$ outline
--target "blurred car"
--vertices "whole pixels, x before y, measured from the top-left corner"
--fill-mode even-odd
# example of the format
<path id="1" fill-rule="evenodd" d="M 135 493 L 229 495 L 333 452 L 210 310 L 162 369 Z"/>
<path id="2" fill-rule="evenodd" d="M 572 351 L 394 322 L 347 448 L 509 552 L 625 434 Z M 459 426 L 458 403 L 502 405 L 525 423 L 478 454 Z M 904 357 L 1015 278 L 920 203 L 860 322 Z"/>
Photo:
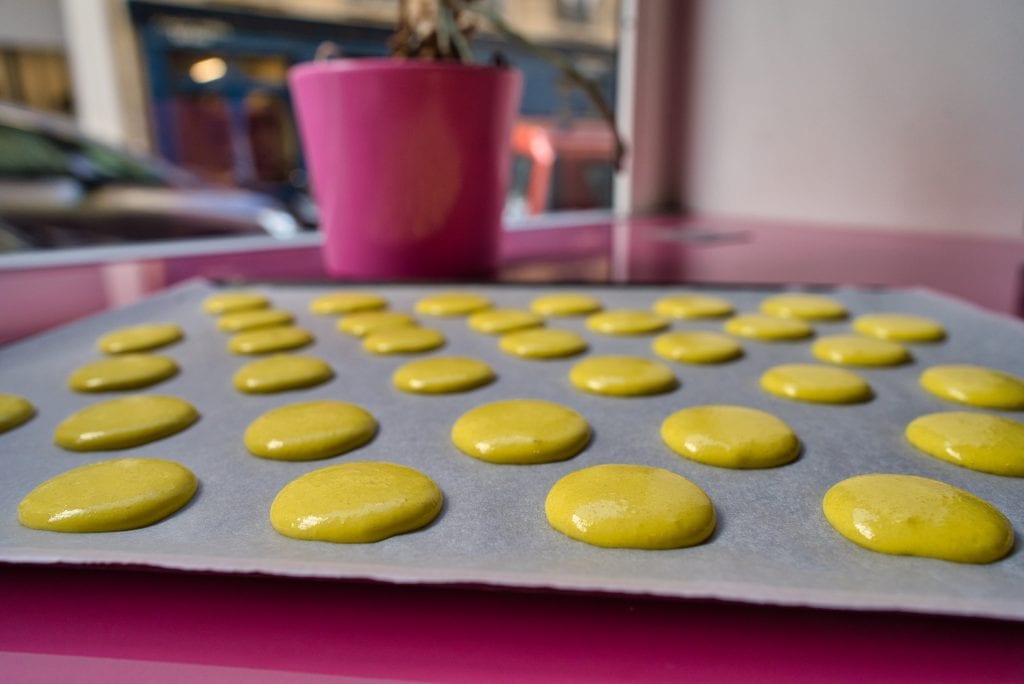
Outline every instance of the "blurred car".
<path id="1" fill-rule="evenodd" d="M 588 119 L 565 122 L 544 118 L 521 118 L 515 123 L 512 136 L 513 169 L 511 185 L 505 213 L 506 218 L 513 219 L 559 210 L 577 210 L 610 207 L 613 177 L 614 135 L 603 121 Z"/>
<path id="2" fill-rule="evenodd" d="M 0 103 L 0 252 L 231 235 L 268 235 L 285 240 L 300 232 L 299 224 L 276 198 L 252 191 L 210 186 L 192 174 L 161 160 L 134 154 L 85 138 L 65 119 Z"/>

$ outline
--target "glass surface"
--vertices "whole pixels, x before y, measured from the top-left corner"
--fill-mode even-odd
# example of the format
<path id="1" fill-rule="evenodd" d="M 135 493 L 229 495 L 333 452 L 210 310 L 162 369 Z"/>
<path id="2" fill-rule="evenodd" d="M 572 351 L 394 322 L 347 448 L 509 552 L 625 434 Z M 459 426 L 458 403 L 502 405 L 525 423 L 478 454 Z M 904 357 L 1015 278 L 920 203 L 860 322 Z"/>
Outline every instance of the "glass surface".
<path id="1" fill-rule="evenodd" d="M 307 18 L 299 7 L 276 19 L 213 10 L 209 16 L 230 28 L 221 32 L 217 41 L 194 46 L 156 41 L 150 51 L 158 54 L 149 78 L 160 81 L 160 53 L 171 71 L 168 81 L 152 83 L 155 107 L 189 108 L 188 115 L 156 120 L 156 138 L 171 159 L 220 183 L 265 190 L 289 201 L 308 192 L 302 181 L 303 162 L 286 85 L 287 71 L 292 64 L 309 60 L 321 40 L 312 38 L 312 26 L 295 21 L 315 17 L 321 35 L 336 42 L 343 57 L 386 55 L 392 20 L 382 23 L 380 3 L 340 2 L 338 12 L 341 24 L 332 25 L 321 15 Z M 473 43 L 476 60 L 486 63 L 499 59 L 523 71 L 525 80 L 520 119 L 512 142 L 515 180 L 511 187 L 505 216 L 512 220 L 557 211 L 611 207 L 614 137 L 586 96 L 555 65 L 483 28 L 477 31 Z M 539 2 L 502 2 L 494 4 L 511 27 L 555 53 L 597 83 L 609 104 L 613 103 L 617 78 L 618 0 L 593 0 L 569 3 L 547 0 Z M 196 105 L 195 98 L 218 97 L 225 111 L 212 112 Z M 196 69 L 218 59 L 225 69 L 197 79 Z M 218 120 L 216 141 L 210 138 L 211 119 Z"/>
<path id="2" fill-rule="evenodd" d="M 209 92 L 194 93 L 177 96 L 172 102 L 173 120 L 179 128 L 188 132 L 177 140 L 176 161 L 184 167 L 215 183 L 226 185 L 234 185 L 234 151 L 232 141 L 232 123 L 230 119 L 229 103 L 221 94 Z"/>
<path id="3" fill-rule="evenodd" d="M 68 120 L 0 105 L 0 253 L 227 235 L 270 235 L 283 239 L 299 232 L 294 218 L 272 196 L 211 186 L 196 177 L 161 160 L 137 155 L 81 136 Z M 198 155 L 205 152 L 200 140 L 193 140 Z"/>
<path id="4" fill-rule="evenodd" d="M 240 55 L 233 58 L 233 64 L 248 78 L 269 85 L 281 85 L 285 84 L 290 64 L 286 57 L 279 55 Z"/>
<path id="5" fill-rule="evenodd" d="M 265 91 L 255 91 L 246 96 L 244 103 L 248 135 L 256 179 L 261 182 L 282 184 L 288 182 L 292 173 L 297 167 L 300 161 L 294 132 L 295 128 L 288 103 L 285 96 Z"/>
<path id="6" fill-rule="evenodd" d="M 66 174 L 69 170 L 65 155 L 57 144 L 41 136 L 32 134 L 9 126 L 0 125 L 0 177 L 33 177 Z"/>
<path id="7" fill-rule="evenodd" d="M 0 252 L 210 235 L 285 235 L 316 227 L 317 209 L 311 197 L 287 82 L 290 67 L 311 59 L 323 40 L 335 40 L 346 57 L 386 55 L 394 21 L 383 8 L 396 11 L 399 3 L 355 0 L 315 11 L 307 4 L 283 6 L 273 12 L 148 3 L 127 3 L 131 21 L 112 25 L 119 59 L 125 45 L 138 45 L 139 70 L 125 69 L 110 86 L 118 102 L 133 102 L 136 90 L 145 98 L 144 107 L 122 108 L 126 139 L 146 131 L 155 155 L 151 160 L 89 139 L 70 120 L 55 122 L 38 110 L 72 111 L 73 74 L 63 51 L 11 48 L 0 53 L 0 98 L 29 104 L 37 113 L 12 121 L 0 110 Z M 474 52 L 481 63 L 506 62 L 524 72 L 525 87 L 512 147 L 514 172 L 505 218 L 527 219 L 556 211 L 609 207 L 611 200 L 613 137 L 585 96 L 552 64 L 481 26 L 473 37 Z M 618 0 L 494 2 L 510 26 L 563 58 L 596 82 L 611 104 L 615 95 Z M 64 26 L 70 43 L 78 27 Z"/>
<path id="8" fill-rule="evenodd" d="M 72 109 L 71 81 L 66 56 L 59 51 L 18 47 L 6 44 L 0 52 L 0 100 L 48 111 L 70 113 Z"/>

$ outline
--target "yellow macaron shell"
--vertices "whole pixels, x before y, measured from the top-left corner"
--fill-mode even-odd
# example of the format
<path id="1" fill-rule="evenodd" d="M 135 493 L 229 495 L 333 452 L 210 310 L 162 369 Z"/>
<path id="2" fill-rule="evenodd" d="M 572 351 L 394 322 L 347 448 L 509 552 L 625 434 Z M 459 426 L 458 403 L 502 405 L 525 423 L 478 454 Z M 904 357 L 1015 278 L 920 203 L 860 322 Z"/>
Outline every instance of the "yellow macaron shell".
<path id="1" fill-rule="evenodd" d="M 936 321 L 922 316 L 894 313 L 878 313 L 859 316 L 853 321 L 852 326 L 855 331 L 861 334 L 882 339 L 909 342 L 936 342 L 945 338 L 946 332 L 943 326 Z"/>
<path id="2" fill-rule="evenodd" d="M 100 337 L 97 341 L 97 348 L 102 352 L 108 354 L 118 354 L 145 351 L 169 345 L 180 340 L 184 337 L 184 333 L 178 325 L 171 323 L 150 323 L 131 326 L 115 330 Z"/>
<path id="3" fill-rule="evenodd" d="M 610 335 L 640 335 L 665 330 L 669 325 L 668 320 L 658 314 L 643 310 L 623 309 L 617 309 L 592 314 L 586 319 L 586 327 L 593 332 Z"/>
<path id="4" fill-rule="evenodd" d="M 334 377 L 334 372 L 328 364 L 316 357 L 287 354 L 279 354 L 251 362 L 238 369 L 232 379 L 234 387 L 241 392 L 253 394 L 263 394 L 305 388 L 323 383 Z"/>
<path id="5" fill-rule="evenodd" d="M 920 385 L 934 396 L 950 401 L 980 407 L 1010 410 L 1024 409 L 1024 381 L 1008 373 L 980 366 L 962 364 L 934 366 L 927 369 L 920 375 Z"/>
<path id="6" fill-rule="evenodd" d="M 715 318 L 732 314 L 735 310 L 731 303 L 721 298 L 705 295 L 672 295 L 661 298 L 654 303 L 654 311 L 658 314 L 667 318 L 682 319 Z"/>
<path id="7" fill-rule="evenodd" d="M 174 434 L 190 426 L 199 419 L 199 414 L 189 402 L 175 397 L 155 395 L 133 395 L 100 402 L 86 407 L 70 415 L 56 427 L 53 439 L 57 445 L 72 451 L 88 451 L 121 449 L 148 443 Z"/>
<path id="8" fill-rule="evenodd" d="M 847 310 L 843 304 L 834 298 L 822 295 L 793 293 L 795 294 L 782 294 L 767 298 L 761 302 L 760 308 L 762 312 L 769 315 L 785 317 L 793 317 L 810 320 L 835 320 L 845 318 L 847 314 Z"/>
<path id="9" fill-rule="evenodd" d="M 556 530 L 572 538 L 595 546 L 606 547 L 648 549 L 671 549 L 696 545 L 706 540 L 715 528 L 716 517 L 713 503 L 698 486 L 679 475 L 663 469 L 643 465 L 610 464 L 594 466 L 573 472 L 559 479 L 550 490 L 545 501 L 545 511 L 549 524 Z"/>
<path id="10" fill-rule="evenodd" d="M 812 346 L 811 350 L 814 357 L 822 361 L 842 365 L 865 366 L 891 366 L 908 362 L 911 358 L 907 349 L 897 342 L 886 340 L 853 335 L 836 335 L 818 338 Z"/>
<path id="11" fill-rule="evenodd" d="M 11 394 L 0 394 L 0 434 L 21 425 L 36 415 L 36 410 L 32 403 L 23 397 Z"/>
<path id="12" fill-rule="evenodd" d="M 282 406 L 266 412 L 251 422 L 244 434 L 244 442 L 250 453 L 263 458 L 290 461 L 300 461 L 326 458 L 347 452 L 365 444 L 373 437 L 377 429 L 377 422 L 371 414 L 361 407 L 345 402 L 333 400 L 319 400 Z"/>
<path id="13" fill-rule="evenodd" d="M 574 316 L 592 313 L 602 308 L 602 303 L 595 297 L 581 293 L 559 293 L 537 296 L 530 304 L 531 311 L 544 316 Z"/>
<path id="14" fill-rule="evenodd" d="M 300 476 L 281 489 L 271 504 L 269 515 L 272 526 L 282 535 L 303 540 L 343 543 L 363 543 L 374 542 L 424 527 L 438 515 L 443 505 L 443 494 L 433 480 L 415 469 L 387 462 L 355 462 L 326 467 Z"/>
<path id="15" fill-rule="evenodd" d="M 270 303 L 266 297 L 256 292 L 236 291 L 231 291 L 209 295 L 203 302 L 203 309 L 208 313 L 216 315 L 227 314 L 242 311 L 267 308 Z"/>
<path id="16" fill-rule="evenodd" d="M 132 353 L 101 359 L 82 366 L 71 373 L 68 379 L 68 384 L 71 389 L 81 392 L 104 392 L 143 388 L 157 383 L 176 375 L 180 369 L 172 358 L 153 354 Z"/>
<path id="17" fill-rule="evenodd" d="M 661 435 L 666 444 L 681 456 L 709 465 L 730 468 L 767 468 L 786 464 L 796 459 L 800 451 L 800 443 L 793 431 L 784 421 L 766 412 L 742 406 L 708 405 L 683 409 L 667 417 L 661 425 Z"/>
<path id="18" fill-rule="evenodd" d="M 476 359 L 465 357 L 431 357 L 410 362 L 396 369 L 392 376 L 392 385 L 403 391 L 420 394 L 441 394 L 466 391 L 480 387 L 494 381 L 496 375 L 489 365 Z"/>
<path id="19" fill-rule="evenodd" d="M 588 344 L 585 338 L 574 331 L 558 329 L 539 328 L 516 331 L 504 334 L 499 338 L 499 348 L 507 354 L 521 358 L 530 359 L 544 359 L 561 358 L 575 355 L 585 352 L 588 348 Z"/>
<path id="20" fill-rule="evenodd" d="M 974 470 L 1005 476 L 1024 477 L 1024 423 L 999 416 L 959 411 L 929 414 L 919 417 L 908 424 L 905 433 L 909 442 L 925 453 L 942 460 Z"/>
<path id="21" fill-rule="evenodd" d="M 608 396 L 623 397 L 651 395 L 671 391 L 679 385 L 673 371 L 659 362 L 641 357 L 618 355 L 590 356 L 577 363 L 570 371 L 570 381 L 576 388 L 589 393 Z"/>
<path id="22" fill-rule="evenodd" d="M 870 550 L 888 554 L 926 557 L 964 563 L 989 563 L 1004 557 L 1014 545 L 1014 532 L 1007 518 L 991 504 L 965 491 L 939 481 L 911 475 L 893 474 L 866 474 L 844 480 L 831 487 L 824 496 L 822 506 L 825 517 L 835 530 L 850 541 Z"/>
<path id="23" fill-rule="evenodd" d="M 739 314 L 725 321 L 724 330 L 730 334 L 750 339 L 768 342 L 779 342 L 803 339 L 813 335 L 813 328 L 803 320 L 798 318 L 786 318 L 761 314 Z"/>
<path id="24" fill-rule="evenodd" d="M 198 486 L 195 475 L 179 463 L 153 458 L 123 458 L 86 465 L 65 472 L 39 485 L 22 500 L 18 508 L 18 519 L 22 525 L 35 529 L 65 532 L 106 532 L 134 529 L 152 524 L 177 511 L 191 499 Z"/>
<path id="25" fill-rule="evenodd" d="M 719 333 L 704 331 L 679 331 L 665 333 L 655 338 L 652 344 L 652 351 L 662 358 L 678 362 L 699 364 L 720 363 L 738 358 L 743 354 L 742 346 L 731 337 Z"/>
<path id="26" fill-rule="evenodd" d="M 462 452 L 481 460 L 502 464 L 521 464 L 544 463 L 565 460 L 579 453 L 589 443 L 591 431 L 586 419 L 573 409 L 550 401 L 523 399 L 515 399 L 495 402 L 474 408 L 462 415 L 454 424 L 451 431 L 452 441 Z"/>
<path id="27" fill-rule="evenodd" d="M 388 306 L 388 301 L 384 297 L 368 292 L 350 291 L 352 292 L 337 292 L 325 294 L 315 298 L 310 302 L 309 309 L 312 313 L 320 315 L 331 315 L 346 314 L 364 311 L 372 311 L 384 309 Z"/>
<path id="28" fill-rule="evenodd" d="M 845 369 L 809 364 L 783 364 L 768 369 L 761 375 L 760 384 L 764 391 L 777 396 L 798 401 L 832 404 L 848 404 L 868 401 L 874 396 L 870 386 L 863 378 Z"/>

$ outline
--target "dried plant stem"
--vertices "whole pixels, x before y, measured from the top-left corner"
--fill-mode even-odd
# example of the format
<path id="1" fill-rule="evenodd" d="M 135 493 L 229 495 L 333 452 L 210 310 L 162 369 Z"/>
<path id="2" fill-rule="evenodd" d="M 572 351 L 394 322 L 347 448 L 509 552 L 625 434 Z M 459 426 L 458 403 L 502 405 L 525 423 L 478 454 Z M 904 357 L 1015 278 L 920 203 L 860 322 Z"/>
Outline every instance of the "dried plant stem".
<path id="1" fill-rule="evenodd" d="M 473 15 L 483 18 L 505 39 L 555 66 L 565 78 L 584 92 L 607 123 L 614 137 L 614 152 L 613 163 L 616 170 L 621 170 L 626 149 L 617 127 L 615 113 L 606 101 L 597 83 L 584 75 L 565 57 L 557 51 L 531 41 L 510 27 L 488 2 L 479 0 L 400 0 L 398 26 L 389 43 L 393 56 L 442 60 L 455 60 L 470 64 L 475 60 L 467 38 L 476 26 L 466 15 Z"/>
<path id="2" fill-rule="evenodd" d="M 457 8 L 482 15 L 501 34 L 507 39 L 543 59 L 555 65 L 565 76 L 585 93 L 608 124 L 614 136 L 615 144 L 613 163 L 616 170 L 621 170 L 626 147 L 619 134 L 615 114 L 604 98 L 597 83 L 585 76 L 567 59 L 558 52 L 529 40 L 510 27 L 498 13 L 485 4 L 467 4 L 459 0 L 451 0 Z"/>

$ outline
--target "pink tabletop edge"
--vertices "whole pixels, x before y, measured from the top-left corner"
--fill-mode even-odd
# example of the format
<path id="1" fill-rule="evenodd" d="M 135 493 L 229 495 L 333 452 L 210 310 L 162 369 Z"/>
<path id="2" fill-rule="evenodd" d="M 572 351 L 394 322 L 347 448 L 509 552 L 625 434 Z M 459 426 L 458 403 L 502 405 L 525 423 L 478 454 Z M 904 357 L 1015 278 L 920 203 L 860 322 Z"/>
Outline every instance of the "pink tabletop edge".
<path id="1" fill-rule="evenodd" d="M 1024 623 L 891 613 L 865 613 L 601 595 L 419 586 L 88 568 L 1 566 L 0 605 L 6 606 L 0 625 L 0 651 L 172 663 L 407 681 L 676 681 L 687 677 L 707 681 L 857 681 L 865 678 L 897 681 L 1008 681 L 1024 675 L 1018 647 L 1024 642 Z"/>
<path id="2" fill-rule="evenodd" d="M 618 221 L 606 217 L 562 225 L 504 232 L 498 282 L 630 282 L 716 285 L 777 284 L 923 286 L 964 299 L 994 311 L 1024 317 L 1024 239 L 889 231 L 699 215 L 640 217 Z M 193 253 L 161 255 L 161 247 L 152 247 L 152 256 L 116 256 L 123 251 L 111 250 L 108 261 L 85 261 L 0 269 L 0 291 L 31 292 L 40 306 L 17 307 L 0 317 L 0 344 L 109 308 L 126 305 L 158 290 L 192 278 L 256 282 L 326 280 L 318 241 L 293 245 L 285 243 L 268 248 L 200 251 L 200 241 L 190 242 Z"/>

